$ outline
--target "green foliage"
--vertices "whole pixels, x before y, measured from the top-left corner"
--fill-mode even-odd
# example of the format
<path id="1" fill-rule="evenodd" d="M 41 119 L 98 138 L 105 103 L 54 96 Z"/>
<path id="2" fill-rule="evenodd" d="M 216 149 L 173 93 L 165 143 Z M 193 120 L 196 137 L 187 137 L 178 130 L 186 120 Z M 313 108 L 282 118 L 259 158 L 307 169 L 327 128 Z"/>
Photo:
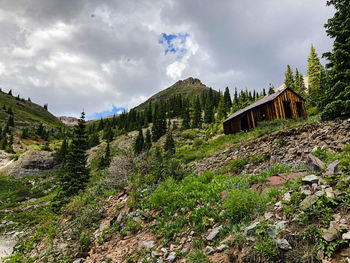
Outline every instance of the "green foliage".
<path id="1" fill-rule="evenodd" d="M 329 63 L 327 65 L 330 83 L 325 92 L 325 97 L 324 102 L 325 106 L 321 115 L 322 120 L 331 120 L 338 117 L 345 118 L 350 116 L 350 70 L 349 72 L 350 64 L 350 43 L 348 40 L 350 36 L 350 31 L 344 28 L 348 28 L 350 7 L 347 0 L 332 0 L 327 1 L 327 5 L 332 5 L 335 10 L 334 16 L 328 20 L 327 24 L 325 25 L 327 34 L 332 38 L 334 38 L 333 50 L 324 54 L 324 56 L 328 59 Z"/>
<path id="2" fill-rule="evenodd" d="M 199 249 L 196 249 L 188 255 L 188 259 L 190 263 L 198 263 L 209 262 L 209 260 L 205 254 Z"/>
<path id="3" fill-rule="evenodd" d="M 58 195 L 58 199 L 62 199 L 62 198 L 76 194 L 80 190 L 84 188 L 89 179 L 89 171 L 86 165 L 87 157 L 86 153 L 87 147 L 87 137 L 85 127 L 85 116 L 84 111 L 79 119 L 78 124 L 74 128 L 74 133 L 72 141 L 69 147 L 69 150 L 63 170 L 59 176 L 60 184 L 60 192 Z"/>
<path id="4" fill-rule="evenodd" d="M 290 89 L 295 90 L 295 83 L 294 79 L 293 72 L 291 69 L 290 65 L 287 65 L 287 69 L 285 73 L 285 78 L 284 83 L 286 87 Z"/>
<path id="5" fill-rule="evenodd" d="M 238 158 L 234 160 L 231 161 L 230 165 L 230 169 L 233 173 L 238 174 L 242 171 L 245 165 L 248 164 L 249 160 L 247 158 L 243 157 L 242 158 Z"/>
<path id="6" fill-rule="evenodd" d="M 91 236 L 88 230 L 84 230 L 81 234 L 80 236 L 79 243 L 79 249 L 81 252 L 85 252 L 88 251 L 89 247 L 90 246 L 92 237 Z"/>
<path id="7" fill-rule="evenodd" d="M 243 186 L 234 187 L 228 191 L 227 197 L 224 204 L 225 212 L 226 215 L 229 220 L 234 223 L 237 223 L 243 219 L 243 218 L 252 216 L 254 211 L 256 213 L 263 210 L 264 199 L 259 193 L 254 190 L 250 190 L 249 188 Z"/>
<path id="8" fill-rule="evenodd" d="M 164 150 L 167 156 L 169 157 L 175 154 L 175 144 L 174 140 L 172 136 L 172 132 L 170 130 L 167 134 L 164 146 Z"/>
<path id="9" fill-rule="evenodd" d="M 199 97 L 197 97 L 195 101 L 194 110 L 192 118 L 192 128 L 201 128 L 202 122 L 202 114 L 200 102 Z"/>
<path id="10" fill-rule="evenodd" d="M 311 45 L 310 55 L 308 58 L 308 92 L 307 103 L 309 107 L 315 107 L 320 100 L 320 97 L 322 93 L 322 83 L 321 85 L 323 71 L 324 71 L 323 67 L 321 64 L 317 54 L 313 45 Z"/>
<path id="11" fill-rule="evenodd" d="M 134 150 L 135 154 L 140 154 L 142 152 L 144 145 L 144 139 L 142 130 L 140 127 L 138 135 L 136 138 L 134 146 Z"/>

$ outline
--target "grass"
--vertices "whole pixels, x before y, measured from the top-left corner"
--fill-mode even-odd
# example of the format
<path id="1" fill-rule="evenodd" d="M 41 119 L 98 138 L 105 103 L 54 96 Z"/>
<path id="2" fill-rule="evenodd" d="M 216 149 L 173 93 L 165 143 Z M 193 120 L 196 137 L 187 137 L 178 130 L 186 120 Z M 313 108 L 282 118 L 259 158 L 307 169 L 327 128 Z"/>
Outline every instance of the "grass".
<path id="1" fill-rule="evenodd" d="M 14 114 L 15 123 L 15 127 L 20 128 L 36 126 L 41 122 L 43 122 L 52 127 L 63 127 L 63 124 L 53 115 L 42 107 L 34 103 L 30 102 L 26 100 L 19 100 L 15 97 L 2 92 L 0 92 L 0 121 L 4 124 L 7 120 L 9 115 L 5 111 L 3 108 L 4 105 L 7 109 L 11 107 Z"/>

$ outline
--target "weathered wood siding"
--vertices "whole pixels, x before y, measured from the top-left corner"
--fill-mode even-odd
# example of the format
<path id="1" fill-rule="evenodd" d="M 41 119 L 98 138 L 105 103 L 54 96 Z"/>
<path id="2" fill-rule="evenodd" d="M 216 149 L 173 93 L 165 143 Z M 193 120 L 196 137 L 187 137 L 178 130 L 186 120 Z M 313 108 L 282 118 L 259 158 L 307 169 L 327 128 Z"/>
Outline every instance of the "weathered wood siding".
<path id="1" fill-rule="evenodd" d="M 297 106 L 298 102 L 300 105 L 300 112 L 302 118 L 307 119 L 307 115 L 304 100 L 297 95 L 293 92 L 287 89 L 273 100 L 249 110 L 234 118 L 224 123 L 224 134 L 230 134 L 242 131 L 242 118 L 247 120 L 248 129 L 250 130 L 256 127 L 259 122 L 264 121 L 270 121 L 279 118 L 286 119 L 286 113 L 285 108 L 283 102 L 289 105 L 291 112 L 291 116 L 293 120 L 299 118 Z"/>

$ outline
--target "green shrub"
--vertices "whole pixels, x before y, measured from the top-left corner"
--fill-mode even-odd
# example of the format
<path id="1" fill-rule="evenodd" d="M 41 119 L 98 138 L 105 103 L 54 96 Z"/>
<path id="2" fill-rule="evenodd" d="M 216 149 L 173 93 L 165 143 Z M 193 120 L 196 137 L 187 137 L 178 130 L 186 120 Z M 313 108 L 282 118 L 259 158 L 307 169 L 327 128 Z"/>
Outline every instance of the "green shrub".
<path id="1" fill-rule="evenodd" d="M 234 188 L 229 191 L 226 199 L 224 205 L 226 217 L 233 223 L 237 223 L 246 217 L 251 217 L 249 216 L 253 214 L 253 210 L 255 212 L 261 211 L 263 207 L 264 201 L 257 191 L 246 188 L 238 189 Z"/>
<path id="2" fill-rule="evenodd" d="M 204 140 L 200 138 L 195 138 L 193 141 L 193 146 L 196 147 L 197 147 L 203 144 L 204 142 Z"/>
<path id="3" fill-rule="evenodd" d="M 81 233 L 79 241 L 79 250 L 83 252 L 89 251 L 88 250 L 91 243 L 91 236 L 88 230 L 85 230 Z"/>
<path id="4" fill-rule="evenodd" d="M 198 130 L 192 129 L 194 130 L 186 130 L 182 132 L 182 136 L 184 139 L 188 139 L 193 140 L 198 137 Z"/>
<path id="5" fill-rule="evenodd" d="M 191 253 L 188 255 L 189 262 L 194 263 L 198 263 L 209 262 L 208 258 L 207 257 L 200 249 L 197 249 L 195 250 Z"/>
<path id="6" fill-rule="evenodd" d="M 232 161 L 231 160 L 230 167 L 230 168 L 233 173 L 237 174 L 241 173 L 245 165 L 248 164 L 249 160 L 247 158 L 243 157 L 242 158 L 238 158 Z"/>

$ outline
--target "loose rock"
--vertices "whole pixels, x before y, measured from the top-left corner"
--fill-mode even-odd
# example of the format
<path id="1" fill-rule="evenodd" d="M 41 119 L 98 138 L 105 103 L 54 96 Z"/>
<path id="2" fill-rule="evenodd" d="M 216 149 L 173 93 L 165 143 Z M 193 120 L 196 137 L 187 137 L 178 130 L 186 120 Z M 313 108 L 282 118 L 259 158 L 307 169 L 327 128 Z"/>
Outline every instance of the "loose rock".
<path id="1" fill-rule="evenodd" d="M 221 226 L 214 228 L 207 237 L 206 239 L 209 241 L 210 241 L 214 240 L 217 235 L 222 228 L 222 226 Z"/>
<path id="2" fill-rule="evenodd" d="M 308 172 L 312 173 L 313 172 L 320 172 L 324 169 L 324 165 L 322 161 L 313 155 L 312 154 L 308 154 L 306 163 L 306 167 L 308 171 Z"/>
<path id="3" fill-rule="evenodd" d="M 279 248 L 285 250 L 291 250 L 292 248 L 288 241 L 285 239 L 278 239 L 277 238 L 276 243 L 278 247 Z"/>

